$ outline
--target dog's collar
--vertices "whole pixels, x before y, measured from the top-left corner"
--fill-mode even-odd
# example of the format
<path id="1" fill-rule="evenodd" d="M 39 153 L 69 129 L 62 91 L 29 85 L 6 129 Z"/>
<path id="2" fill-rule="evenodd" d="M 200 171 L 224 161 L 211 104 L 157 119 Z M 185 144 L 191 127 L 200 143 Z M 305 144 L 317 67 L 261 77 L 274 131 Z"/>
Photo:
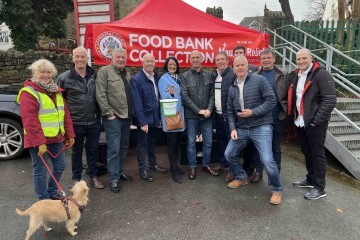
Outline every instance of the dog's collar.
<path id="1" fill-rule="evenodd" d="M 71 218 L 69 209 L 68 204 L 68 200 L 69 200 L 75 204 L 78 208 L 80 212 L 82 212 L 84 208 L 84 206 L 82 206 L 76 202 L 76 200 L 71 197 L 73 196 L 68 196 L 66 197 L 65 197 L 61 199 L 63 203 L 64 207 L 65 208 L 68 220 Z"/>
<path id="2" fill-rule="evenodd" d="M 72 196 L 68 196 L 70 197 L 67 197 L 67 199 L 73 202 L 78 208 L 80 212 L 82 212 L 84 208 L 85 207 L 77 203 L 75 199 L 72 198 Z"/>

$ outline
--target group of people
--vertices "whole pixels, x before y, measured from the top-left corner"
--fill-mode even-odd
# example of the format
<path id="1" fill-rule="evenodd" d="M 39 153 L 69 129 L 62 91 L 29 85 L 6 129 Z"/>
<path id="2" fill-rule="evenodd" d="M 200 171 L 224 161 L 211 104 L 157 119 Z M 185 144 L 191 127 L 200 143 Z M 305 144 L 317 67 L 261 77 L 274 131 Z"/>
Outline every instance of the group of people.
<path id="1" fill-rule="evenodd" d="M 267 173 L 271 192 L 270 203 L 276 205 L 282 202 L 282 187 L 280 175 L 281 163 L 281 139 L 283 135 L 287 116 L 292 116 L 298 133 L 308 172 L 305 180 L 294 182 L 294 186 L 314 188 L 304 195 L 306 199 L 316 199 L 326 196 L 325 183 L 326 162 L 324 143 L 330 114 L 336 103 L 335 86 L 334 81 L 330 74 L 316 62 L 312 62 L 311 52 L 307 49 L 300 49 L 296 55 L 297 70 L 288 74 L 275 66 L 275 53 L 267 48 L 260 53 L 260 68 L 249 64 L 245 55 L 246 49 L 240 45 L 234 49 L 234 59 L 231 67 L 226 52 L 218 52 L 215 57 L 216 70 L 213 72 L 202 68 L 202 55 L 198 50 L 191 51 L 190 58 L 191 68 L 181 75 L 178 60 L 174 57 L 166 58 L 161 78 L 154 72 L 155 58 L 149 52 L 142 57 L 142 70 L 132 76 L 126 68 L 127 53 L 125 49 L 113 49 L 110 65 L 99 68 L 97 73 L 87 64 L 88 56 L 85 48 L 79 47 L 73 50 L 73 65 L 71 69 L 59 75 L 55 84 L 56 69 L 50 61 L 42 59 L 35 62 L 29 67 L 32 71 L 32 78 L 26 81 L 18 96 L 25 135 L 25 147 L 29 148 L 33 164 L 35 190 L 40 199 L 58 199 L 57 189 L 53 180 L 46 181 L 46 170 L 39 157 L 51 158 L 54 176 L 59 180 L 65 167 L 65 156 L 61 149 L 72 146 L 72 181 L 79 181 L 83 170 L 82 155 L 85 146 L 91 185 L 98 189 L 104 188 L 104 184 L 97 176 L 98 146 L 102 123 L 105 131 L 107 143 L 107 160 L 108 178 L 111 191 L 115 193 L 120 191 L 120 180 L 129 181 L 134 178 L 124 172 L 124 163 L 129 147 L 130 124 L 136 125 L 137 143 L 136 150 L 140 178 L 150 182 L 154 181 L 147 169 L 163 174 L 168 170 L 158 164 L 155 152 L 156 138 L 161 125 L 166 135 L 171 178 L 178 183 L 182 182 L 182 175 L 186 174 L 178 165 L 180 135 L 183 131 L 187 131 L 188 178 L 194 180 L 197 176 L 196 167 L 197 163 L 196 142 L 198 133 L 202 135 L 202 171 L 215 177 L 225 172 L 229 188 L 234 189 L 262 179 L 263 167 Z M 176 99 L 176 115 L 182 123 L 178 128 L 168 130 L 166 117 L 160 107 L 160 100 Z M 213 137 L 213 125 L 215 126 L 219 165 L 215 167 L 210 166 Z M 47 152 L 55 154 L 62 152 L 56 159 Z"/>

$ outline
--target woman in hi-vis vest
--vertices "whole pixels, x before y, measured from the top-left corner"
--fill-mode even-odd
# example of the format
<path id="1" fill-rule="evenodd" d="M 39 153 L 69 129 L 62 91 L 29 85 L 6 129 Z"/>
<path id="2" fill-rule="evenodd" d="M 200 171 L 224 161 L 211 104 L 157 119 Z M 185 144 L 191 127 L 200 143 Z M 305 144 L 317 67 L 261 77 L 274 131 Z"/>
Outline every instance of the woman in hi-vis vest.
<path id="1" fill-rule="evenodd" d="M 24 129 L 24 147 L 28 148 L 32 159 L 34 186 L 39 199 L 60 199 L 57 186 L 50 176 L 47 183 L 47 171 L 40 157 L 42 155 L 47 163 L 50 158 L 52 164 L 52 172 L 58 182 L 64 170 L 66 157 L 64 151 L 59 154 L 55 159 L 48 154 L 48 151 L 55 155 L 65 146 L 70 148 L 73 144 L 75 135 L 72 122 L 68 108 L 61 94 L 62 89 L 57 86 L 53 80 L 57 73 L 57 71 L 53 63 L 45 59 L 41 59 L 34 62 L 29 68 L 32 72 L 32 78 L 25 81 L 24 86 L 19 92 L 16 102 L 20 103 L 20 112 Z"/>

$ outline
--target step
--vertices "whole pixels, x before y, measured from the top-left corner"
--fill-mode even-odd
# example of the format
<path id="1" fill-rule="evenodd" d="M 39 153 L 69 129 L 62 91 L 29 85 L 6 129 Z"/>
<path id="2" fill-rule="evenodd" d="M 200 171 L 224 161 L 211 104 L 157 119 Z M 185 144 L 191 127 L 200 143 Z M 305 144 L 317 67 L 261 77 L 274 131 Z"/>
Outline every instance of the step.
<path id="1" fill-rule="evenodd" d="M 359 132 L 358 130 L 353 127 L 353 126 L 346 122 L 330 122 L 328 127 L 328 131 L 335 135 L 344 134 L 358 134 Z M 359 122 L 353 122 L 359 126 Z"/>
<path id="2" fill-rule="evenodd" d="M 341 113 L 345 115 L 348 118 L 353 121 L 360 121 L 360 110 L 341 110 Z M 333 122 L 344 121 L 337 113 L 333 111 L 331 114 L 331 118 L 330 121 Z"/>
<path id="3" fill-rule="evenodd" d="M 335 135 L 335 137 L 340 143 L 340 141 L 353 140 L 360 140 L 360 133 L 356 134 L 347 134 L 339 135 Z M 360 149 L 360 144 L 359 147 Z"/>
<path id="4" fill-rule="evenodd" d="M 360 150 L 351 150 L 350 152 L 360 161 Z"/>
<path id="5" fill-rule="evenodd" d="M 338 96 L 337 101 L 336 108 L 339 110 L 360 110 L 360 99 L 348 98 L 339 98 Z"/>
<path id="6" fill-rule="evenodd" d="M 352 139 L 348 140 L 340 141 L 341 144 L 346 148 L 351 151 L 352 150 L 360 150 L 360 139 Z M 336 136 L 335 138 L 337 139 Z"/>

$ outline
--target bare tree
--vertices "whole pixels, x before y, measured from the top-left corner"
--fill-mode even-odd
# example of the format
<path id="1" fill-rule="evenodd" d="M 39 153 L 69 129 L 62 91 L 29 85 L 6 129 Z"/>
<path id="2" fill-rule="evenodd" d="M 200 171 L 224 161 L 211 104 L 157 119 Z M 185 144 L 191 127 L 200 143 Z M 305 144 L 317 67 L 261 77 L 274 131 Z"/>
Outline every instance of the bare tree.
<path id="1" fill-rule="evenodd" d="M 310 3 L 309 12 L 306 13 L 304 17 L 305 17 L 304 20 L 311 21 L 321 20 L 323 16 L 324 10 L 325 12 L 326 4 L 327 0 L 311 0 Z"/>
<path id="2" fill-rule="evenodd" d="M 280 1 L 282 11 L 285 15 L 288 21 L 292 23 L 294 22 L 294 18 L 292 13 L 290 5 L 289 0 L 279 0 L 279 3 Z"/>
<path id="3" fill-rule="evenodd" d="M 345 22 L 345 9 L 347 9 L 346 2 L 346 0 L 338 0 L 338 15 L 339 19 L 337 27 L 338 27 L 338 36 L 342 36 L 344 32 Z M 338 45 L 342 45 L 341 42 L 341 38 L 338 38 Z"/>
<path id="4" fill-rule="evenodd" d="M 358 26 L 360 18 L 360 1 L 358 0 L 349 0 L 348 3 L 351 9 L 351 31 L 349 31 L 349 40 L 348 44 L 349 48 L 348 50 L 351 50 L 351 46 L 353 45 L 353 37 L 356 33 L 356 27 Z"/>

